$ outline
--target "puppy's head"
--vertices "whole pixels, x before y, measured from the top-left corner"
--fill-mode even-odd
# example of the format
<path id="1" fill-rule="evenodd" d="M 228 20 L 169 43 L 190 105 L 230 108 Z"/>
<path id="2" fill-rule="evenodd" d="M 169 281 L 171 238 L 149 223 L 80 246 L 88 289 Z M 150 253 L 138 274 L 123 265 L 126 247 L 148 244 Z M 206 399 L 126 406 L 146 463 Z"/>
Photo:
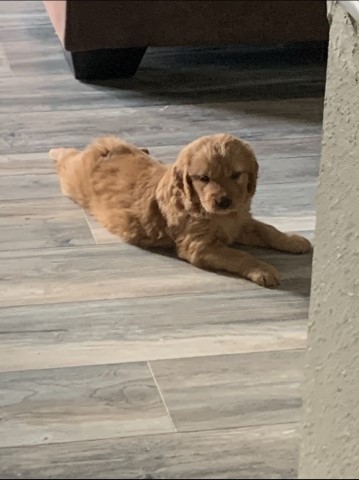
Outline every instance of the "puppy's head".
<path id="1" fill-rule="evenodd" d="M 181 151 L 175 164 L 173 170 L 178 186 L 182 189 L 187 200 L 195 208 L 201 208 L 209 214 L 226 214 L 238 211 L 245 206 L 249 206 L 256 189 L 258 170 L 258 165 L 253 151 L 249 145 L 239 139 L 227 134 L 218 134 L 210 136 L 201 137 L 188 145 Z"/>

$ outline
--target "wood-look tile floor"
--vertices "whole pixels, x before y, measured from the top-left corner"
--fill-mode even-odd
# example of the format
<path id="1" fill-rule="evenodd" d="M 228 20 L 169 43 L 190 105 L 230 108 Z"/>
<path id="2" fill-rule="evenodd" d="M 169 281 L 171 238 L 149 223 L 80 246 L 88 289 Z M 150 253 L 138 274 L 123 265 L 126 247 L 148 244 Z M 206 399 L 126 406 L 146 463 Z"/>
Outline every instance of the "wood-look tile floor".
<path id="1" fill-rule="evenodd" d="M 227 131 L 251 141 L 260 162 L 260 182 L 254 204 L 255 215 L 285 230 L 303 232 L 313 240 L 315 216 L 314 200 L 319 163 L 325 65 L 308 61 L 293 61 L 269 49 L 264 57 L 249 48 L 244 55 L 239 48 L 149 49 L 135 79 L 85 84 L 73 79 L 41 1 L 2 1 L 0 8 L 0 472 L 0 478 L 296 478 L 298 454 L 298 430 L 311 272 L 311 255 L 293 256 L 258 250 L 257 254 L 279 267 L 284 281 L 277 290 L 265 290 L 243 280 L 197 269 L 170 256 L 144 251 L 121 243 L 62 195 L 47 150 L 62 145 L 83 146 L 98 134 L 116 134 L 147 148 L 164 162 L 172 162 L 182 145 L 203 134 Z"/>

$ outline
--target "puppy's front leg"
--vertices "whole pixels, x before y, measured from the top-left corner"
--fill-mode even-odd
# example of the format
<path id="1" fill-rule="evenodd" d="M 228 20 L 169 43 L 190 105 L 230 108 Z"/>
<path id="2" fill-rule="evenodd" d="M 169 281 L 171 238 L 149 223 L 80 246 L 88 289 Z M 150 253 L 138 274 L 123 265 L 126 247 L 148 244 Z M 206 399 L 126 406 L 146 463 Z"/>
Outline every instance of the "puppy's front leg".
<path id="1" fill-rule="evenodd" d="M 198 241 L 193 242 L 184 242 L 177 245 L 177 252 L 180 257 L 200 268 L 212 270 L 221 270 L 236 274 L 262 286 L 271 287 L 278 285 L 279 281 L 279 272 L 272 266 L 264 262 L 258 260 L 250 254 L 227 246 L 221 242 L 217 242 L 209 245 Z"/>
<path id="2" fill-rule="evenodd" d="M 280 251 L 289 253 L 300 254 L 309 252 L 312 247 L 310 242 L 304 237 L 294 234 L 290 234 L 281 232 L 274 227 L 253 219 L 244 225 L 239 234 L 237 242 L 243 245 L 262 247 L 269 248 Z"/>

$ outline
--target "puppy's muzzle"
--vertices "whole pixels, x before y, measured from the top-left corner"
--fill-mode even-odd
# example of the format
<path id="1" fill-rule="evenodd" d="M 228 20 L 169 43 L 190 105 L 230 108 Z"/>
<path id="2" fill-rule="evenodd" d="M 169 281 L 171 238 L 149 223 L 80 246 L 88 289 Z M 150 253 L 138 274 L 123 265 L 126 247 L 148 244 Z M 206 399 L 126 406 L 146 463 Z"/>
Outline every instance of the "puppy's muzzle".
<path id="1" fill-rule="evenodd" d="M 227 196 L 223 196 L 217 200 L 215 202 L 217 207 L 224 210 L 229 208 L 232 204 L 232 200 Z"/>

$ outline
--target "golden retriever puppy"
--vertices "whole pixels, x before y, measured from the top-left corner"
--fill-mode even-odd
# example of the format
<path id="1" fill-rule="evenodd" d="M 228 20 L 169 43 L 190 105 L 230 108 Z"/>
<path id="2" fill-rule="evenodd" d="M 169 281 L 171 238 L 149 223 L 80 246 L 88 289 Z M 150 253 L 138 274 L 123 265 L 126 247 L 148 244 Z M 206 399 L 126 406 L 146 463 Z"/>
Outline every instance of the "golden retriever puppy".
<path id="1" fill-rule="evenodd" d="M 238 244 L 270 248 L 289 253 L 306 253 L 312 248 L 310 242 L 301 236 L 282 233 L 275 228 L 255 220 L 251 215 L 251 201 L 256 189 L 258 166 L 254 153 L 250 146 L 238 138 L 225 134 L 218 134 L 199 138 L 184 148 L 173 165 L 167 166 L 150 157 L 147 150 L 138 148 L 114 137 L 100 138 L 82 151 L 64 148 L 52 149 L 49 154 L 56 162 L 62 192 L 88 211 L 111 232 L 119 236 L 125 241 L 141 247 L 175 247 L 179 257 L 200 268 L 225 271 L 241 276 L 263 286 L 272 287 L 279 283 L 279 273 L 274 267 L 232 246 Z"/>

